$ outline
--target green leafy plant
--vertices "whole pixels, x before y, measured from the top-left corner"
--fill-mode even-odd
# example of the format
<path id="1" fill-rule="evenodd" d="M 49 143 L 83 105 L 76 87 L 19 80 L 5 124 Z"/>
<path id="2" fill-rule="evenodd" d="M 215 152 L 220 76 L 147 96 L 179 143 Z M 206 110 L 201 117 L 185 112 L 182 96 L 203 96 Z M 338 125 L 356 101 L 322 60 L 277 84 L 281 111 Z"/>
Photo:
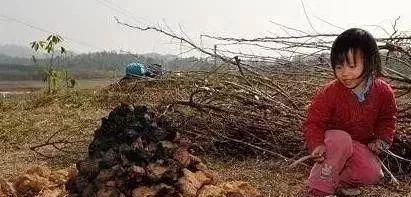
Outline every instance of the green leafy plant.
<path id="1" fill-rule="evenodd" d="M 62 72 L 58 70 L 55 62 L 56 58 L 62 56 L 66 54 L 66 50 L 62 45 L 61 47 L 63 41 L 62 37 L 56 34 L 53 34 L 48 36 L 45 40 L 34 41 L 30 43 L 32 49 L 36 52 L 40 52 L 48 54 L 49 58 L 48 61 L 38 61 L 34 54 L 32 57 L 35 64 L 39 65 L 42 69 L 44 73 L 44 77 L 43 81 L 47 82 L 47 91 L 50 93 L 56 92 L 58 89 L 58 85 L 62 80 Z"/>

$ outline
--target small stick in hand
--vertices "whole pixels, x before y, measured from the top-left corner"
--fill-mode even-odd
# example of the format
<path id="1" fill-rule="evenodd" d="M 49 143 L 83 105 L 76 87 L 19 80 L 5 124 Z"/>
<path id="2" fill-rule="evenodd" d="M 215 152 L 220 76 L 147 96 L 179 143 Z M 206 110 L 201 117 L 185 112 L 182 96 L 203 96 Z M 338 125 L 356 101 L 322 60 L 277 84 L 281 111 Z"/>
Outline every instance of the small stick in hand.
<path id="1" fill-rule="evenodd" d="M 288 169 L 291 169 L 295 167 L 299 164 L 300 164 L 305 161 L 309 159 L 311 159 L 315 157 L 311 155 L 307 155 L 295 161 L 290 165 L 289 164 Z"/>

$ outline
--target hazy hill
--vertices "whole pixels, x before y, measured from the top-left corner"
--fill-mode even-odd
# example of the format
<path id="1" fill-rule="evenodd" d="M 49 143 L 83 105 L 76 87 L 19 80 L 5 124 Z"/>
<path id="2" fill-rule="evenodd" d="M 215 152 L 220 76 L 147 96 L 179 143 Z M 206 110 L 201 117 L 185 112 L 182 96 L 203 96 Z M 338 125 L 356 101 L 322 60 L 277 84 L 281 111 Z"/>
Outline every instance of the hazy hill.
<path id="1" fill-rule="evenodd" d="M 5 44 L 7 45 L 0 45 L 0 54 L 1 54 L 12 57 L 29 58 L 33 55 L 33 51 L 28 47 L 21 46 L 9 44 Z"/>

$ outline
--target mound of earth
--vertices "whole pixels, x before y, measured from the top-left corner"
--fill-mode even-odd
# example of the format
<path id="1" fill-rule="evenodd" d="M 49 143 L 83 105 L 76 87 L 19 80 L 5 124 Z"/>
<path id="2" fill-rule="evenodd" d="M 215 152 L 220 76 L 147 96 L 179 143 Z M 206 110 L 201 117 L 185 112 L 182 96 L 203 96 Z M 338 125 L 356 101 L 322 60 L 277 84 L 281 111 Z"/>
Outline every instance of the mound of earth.
<path id="1" fill-rule="evenodd" d="M 158 126 L 152 113 L 144 106 L 136 106 L 123 104 L 112 111 L 107 118 L 103 118 L 101 127 L 95 131 L 94 139 L 89 146 L 88 158 L 76 164 L 77 173 L 67 180 L 67 189 L 71 196 L 125 196 L 142 197 L 159 196 L 193 197 L 197 196 L 208 197 L 235 197 L 261 196 L 259 192 L 249 184 L 245 182 L 236 182 L 218 183 L 215 173 L 211 170 L 197 157 L 190 153 L 190 140 L 181 137 L 177 131 L 167 131 Z"/>

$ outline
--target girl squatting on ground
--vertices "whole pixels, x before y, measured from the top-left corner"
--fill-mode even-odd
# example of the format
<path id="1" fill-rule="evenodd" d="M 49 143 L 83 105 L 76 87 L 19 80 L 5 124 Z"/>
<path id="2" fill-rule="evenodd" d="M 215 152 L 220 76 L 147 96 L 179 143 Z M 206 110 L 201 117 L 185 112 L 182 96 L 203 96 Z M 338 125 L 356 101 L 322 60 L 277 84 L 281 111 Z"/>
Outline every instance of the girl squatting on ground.
<path id="1" fill-rule="evenodd" d="M 377 157 L 382 148 L 388 148 L 392 142 L 395 125 L 397 108 L 393 91 L 389 85 L 381 79 L 381 61 L 376 42 L 372 35 L 366 31 L 356 28 L 352 28 L 339 35 L 334 42 L 331 51 L 331 65 L 336 78 L 317 91 L 308 109 L 308 116 L 303 126 L 303 130 L 307 147 L 310 153 L 314 157 L 316 162 L 311 171 L 308 181 L 310 196 L 333 196 L 337 190 L 345 193 L 359 186 L 374 184 L 378 182 L 383 176 L 380 164 Z"/>

